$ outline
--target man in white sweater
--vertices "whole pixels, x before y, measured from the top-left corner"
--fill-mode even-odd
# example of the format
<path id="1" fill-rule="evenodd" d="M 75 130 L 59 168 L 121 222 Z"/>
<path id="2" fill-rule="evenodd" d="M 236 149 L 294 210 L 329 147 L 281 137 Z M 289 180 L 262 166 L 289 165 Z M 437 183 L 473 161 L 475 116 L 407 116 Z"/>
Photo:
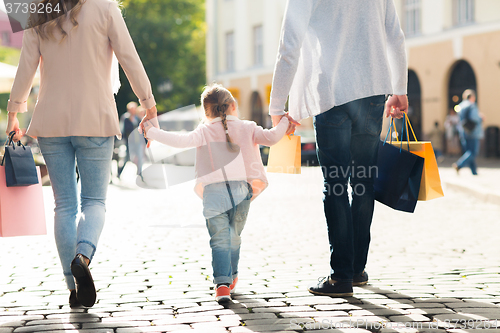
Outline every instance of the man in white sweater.
<path id="1" fill-rule="evenodd" d="M 365 269 L 370 239 L 370 229 L 374 206 L 373 182 L 375 177 L 378 146 L 385 106 L 387 116 L 400 118 L 407 109 L 407 63 L 405 51 L 404 36 L 400 26 L 393 0 L 288 0 L 282 29 L 278 56 L 275 67 L 271 94 L 270 113 L 275 124 L 283 116 L 286 101 L 289 95 L 289 113 L 296 120 L 314 116 L 318 158 L 324 175 L 324 209 L 327 222 L 331 254 L 330 262 L 331 274 L 307 289 L 314 294 L 333 296 L 353 296 L 353 285 L 364 285 L 369 281 Z M 352 200 L 350 203 L 347 190 L 350 182 L 352 189 Z"/>

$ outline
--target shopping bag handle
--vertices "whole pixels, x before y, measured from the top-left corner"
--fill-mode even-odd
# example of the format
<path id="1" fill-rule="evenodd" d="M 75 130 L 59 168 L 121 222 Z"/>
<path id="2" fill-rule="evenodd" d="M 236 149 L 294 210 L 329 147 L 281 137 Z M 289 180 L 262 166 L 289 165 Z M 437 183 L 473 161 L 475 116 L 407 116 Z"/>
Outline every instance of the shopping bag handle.
<path id="1" fill-rule="evenodd" d="M 396 136 L 396 142 L 400 143 L 399 142 L 398 133 L 396 128 L 394 118 L 391 118 L 390 125 L 384 141 L 384 146 L 390 134 L 390 142 L 392 145 L 392 137 L 393 139 L 392 133 L 393 129 Z"/>
<path id="2" fill-rule="evenodd" d="M 401 154 L 402 149 L 404 133 L 405 133 L 405 126 L 407 131 L 408 131 L 407 125 L 407 117 L 406 113 L 403 113 L 403 118 L 404 123 L 402 127 L 401 137 L 400 152 Z M 407 146 L 409 152 L 410 150 L 409 139 L 409 135 L 407 135 Z"/>
<path id="3" fill-rule="evenodd" d="M 16 145 L 13 139 L 16 133 L 15 131 L 11 131 L 9 134 L 9 136 L 5 143 L 5 146 L 9 146 L 12 145 L 14 151 L 16 146 Z M 26 148 L 19 140 L 17 143 L 17 146 L 21 147 L 22 146 L 25 151 L 26 149 Z M 4 154 L 2 160 L 0 164 L 2 166 L 4 166 L 4 163 L 6 155 L 4 151 Z"/>
<path id="4" fill-rule="evenodd" d="M 12 145 L 12 146 L 15 151 L 15 147 L 16 143 L 13 140 L 13 139 L 16 134 L 16 132 L 15 131 L 11 131 L 9 134 L 9 138 L 7 140 L 6 145 Z M 17 144 L 17 146 L 21 147 L 22 146 L 25 151 L 26 149 L 26 147 L 20 142 L 22 141 L 18 141 Z"/>
<path id="5" fill-rule="evenodd" d="M 407 112 L 403 113 L 406 115 L 406 129 L 408 134 L 409 134 L 408 130 L 408 126 L 412 133 L 415 140 L 415 142 L 419 142 L 412 127 L 410 120 L 406 113 Z"/>
<path id="6" fill-rule="evenodd" d="M 403 112 L 403 121 L 404 123 L 402 127 L 401 138 L 401 142 L 399 139 L 399 135 L 397 131 L 394 118 L 391 118 L 390 125 L 388 130 L 384 141 L 384 146 L 390 134 L 390 142 L 392 145 L 392 137 L 393 139 L 392 133 L 393 129 L 396 136 L 396 142 L 401 144 L 400 145 L 400 151 L 401 153 L 403 143 L 403 139 L 406 128 L 407 138 L 407 143 L 408 151 L 410 151 L 410 147 L 409 143 L 410 139 L 409 129 L 413 135 L 415 142 L 419 142 L 416 136 L 408 116 L 406 112 Z"/>
<path id="7" fill-rule="evenodd" d="M 403 139 L 405 131 L 405 126 L 402 127 L 401 138 L 401 140 L 399 140 L 399 135 L 397 131 L 394 118 L 391 118 L 390 124 L 383 144 L 385 145 L 390 134 L 390 144 L 392 144 L 392 140 L 393 138 L 392 133 L 393 129 L 396 136 L 396 142 L 401 144 L 400 145 L 400 152 L 402 151 Z M 409 138 L 407 138 L 408 150 L 409 151 L 410 151 L 409 142 Z M 404 114 L 405 119 L 404 120 L 406 124 L 406 118 L 407 120 L 406 114 Z"/>
<path id="8" fill-rule="evenodd" d="M 12 145 L 13 139 L 16 133 L 15 131 L 11 131 L 8 135 L 7 141 L 6 141 L 5 145 L 10 145 L 11 143 Z"/>
<path id="9" fill-rule="evenodd" d="M 15 137 L 15 131 L 11 131 L 8 135 L 8 137 L 4 145 L 5 146 L 10 146 L 13 140 L 14 135 Z M 0 164 L 2 166 L 4 166 L 5 156 L 6 156 L 5 151 L 2 160 Z"/>
<path id="10" fill-rule="evenodd" d="M 415 142 L 418 142 L 418 139 L 417 139 L 408 116 L 406 112 L 403 112 L 403 115 L 404 123 L 402 127 L 401 142 L 400 150 L 401 152 L 403 138 L 405 131 L 406 128 L 407 138 L 407 143 L 408 151 L 410 151 L 410 144 L 409 146 L 410 138 L 410 134 L 409 129 L 411 129 L 411 131 L 415 140 Z"/>
<path id="11" fill-rule="evenodd" d="M 391 118 L 390 124 L 383 144 L 385 145 L 389 136 L 389 134 L 391 134 L 390 139 L 392 144 L 392 135 L 393 123 L 393 119 Z"/>

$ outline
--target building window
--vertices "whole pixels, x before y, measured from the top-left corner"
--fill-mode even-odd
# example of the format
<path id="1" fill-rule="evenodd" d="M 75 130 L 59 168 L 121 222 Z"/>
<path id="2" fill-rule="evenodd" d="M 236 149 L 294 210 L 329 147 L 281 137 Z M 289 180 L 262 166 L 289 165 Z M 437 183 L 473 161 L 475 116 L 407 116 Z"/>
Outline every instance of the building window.
<path id="1" fill-rule="evenodd" d="M 404 0 L 404 11 L 405 25 L 404 23 L 405 34 L 408 36 L 418 34 L 421 32 L 421 0 Z"/>
<path id="2" fill-rule="evenodd" d="M 474 14 L 475 0 L 453 0 L 453 7 L 454 25 L 462 25 L 470 23 L 474 21 Z"/>
<path id="3" fill-rule="evenodd" d="M 228 32 L 230 33 L 226 33 L 226 70 L 229 71 L 234 71 L 235 69 L 235 63 L 234 36 L 234 32 Z"/>
<path id="4" fill-rule="evenodd" d="M 254 64 L 255 66 L 259 66 L 263 65 L 263 29 L 262 25 L 258 25 L 253 28 L 254 56 Z"/>

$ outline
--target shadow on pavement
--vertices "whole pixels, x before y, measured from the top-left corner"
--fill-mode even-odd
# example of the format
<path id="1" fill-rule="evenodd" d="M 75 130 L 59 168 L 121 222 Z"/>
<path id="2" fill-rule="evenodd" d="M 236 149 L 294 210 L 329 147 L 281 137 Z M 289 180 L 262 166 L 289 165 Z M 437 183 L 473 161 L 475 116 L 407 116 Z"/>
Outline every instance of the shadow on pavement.
<path id="1" fill-rule="evenodd" d="M 140 333 L 144 331 L 134 325 L 130 322 L 122 322 L 124 318 L 104 317 L 98 314 L 89 313 L 84 309 L 74 309 L 56 314 L 52 311 L 48 310 L 46 315 L 26 315 L 22 316 L 16 315 L 12 316 L 13 321 L 9 321 L 2 314 L 0 317 L 0 333 L 23 332 L 56 332 L 75 333 L 82 332 L 111 333 L 118 331 L 122 333 Z"/>
<path id="2" fill-rule="evenodd" d="M 239 314 L 240 319 L 244 325 L 238 332 L 305 331 L 330 329 L 340 333 L 340 330 L 355 329 L 386 333 L 397 332 L 413 333 L 422 332 L 463 332 L 474 329 L 500 329 L 500 306 L 492 303 L 457 298 L 415 297 L 376 287 L 369 285 L 355 288 L 355 297 L 337 298 L 322 296 L 310 296 L 258 299 L 259 295 L 234 295 L 234 301 L 223 305 L 227 309 L 236 309 L 244 307 L 250 311 L 245 314 Z M 281 301 L 287 305 L 282 306 Z M 492 297 L 492 301 L 498 300 Z"/>
<path id="3" fill-rule="evenodd" d="M 10 314 L 0 312 L 0 333 L 54 332 L 87 333 L 125 333 L 170 332 L 181 330 L 209 333 L 228 332 L 242 333 L 251 332 L 278 332 L 282 331 L 299 332 L 318 330 L 330 333 L 353 332 L 398 333 L 437 332 L 461 333 L 476 329 L 499 329 L 500 307 L 493 302 L 500 302 L 496 297 L 491 298 L 491 302 L 462 297 L 426 297 L 423 290 L 420 298 L 417 285 L 412 296 L 368 284 L 366 286 L 354 288 L 355 297 L 339 298 L 311 295 L 304 291 L 261 294 L 246 293 L 234 294 L 233 301 L 219 305 L 207 298 L 191 300 L 196 304 L 200 302 L 205 304 L 195 311 L 189 307 L 166 306 L 164 310 L 130 310 L 113 307 L 112 311 L 105 307 L 88 309 L 69 309 L 65 306 L 58 310 L 23 311 L 13 307 Z M 468 292 L 473 296 L 474 291 L 463 291 Z"/>

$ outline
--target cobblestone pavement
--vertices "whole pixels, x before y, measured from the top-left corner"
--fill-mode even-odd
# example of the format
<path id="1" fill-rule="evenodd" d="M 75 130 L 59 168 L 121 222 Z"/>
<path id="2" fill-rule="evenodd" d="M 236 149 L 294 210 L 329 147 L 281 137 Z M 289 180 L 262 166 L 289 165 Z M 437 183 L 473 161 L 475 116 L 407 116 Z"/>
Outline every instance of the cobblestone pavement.
<path id="1" fill-rule="evenodd" d="M 0 238 L 0 333 L 59 332 L 102 333 L 170 332 L 186 330 L 193 332 L 278 332 L 282 331 L 361 332 L 471 332 L 480 328 L 490 328 L 490 332 L 500 332 L 496 320 L 500 318 L 500 205 L 448 184 L 458 181 L 455 171 L 446 167 L 441 170 L 446 197 L 427 202 L 419 202 L 414 214 L 396 212 L 380 204 L 376 204 L 371 248 L 367 270 L 370 276 L 370 285 L 354 288 L 354 298 L 336 298 L 313 296 L 306 291 L 307 286 L 328 273 L 329 252 L 321 199 L 322 182 L 319 168 L 304 168 L 302 175 L 269 174 L 270 186 L 252 205 L 243 238 L 240 266 L 240 281 L 232 304 L 222 306 L 214 301 L 208 236 L 201 213 L 201 202 L 192 191 L 193 183 L 178 185 L 167 190 L 147 190 L 137 188 L 132 180 L 110 186 L 106 226 L 91 268 L 98 291 L 98 303 L 91 309 L 70 309 L 51 229 L 53 201 L 50 188 L 44 188 L 49 232 L 47 236 Z M 484 184 L 500 183 L 500 169 L 488 169 Z M 465 170 L 459 175 L 464 183 Z"/>

